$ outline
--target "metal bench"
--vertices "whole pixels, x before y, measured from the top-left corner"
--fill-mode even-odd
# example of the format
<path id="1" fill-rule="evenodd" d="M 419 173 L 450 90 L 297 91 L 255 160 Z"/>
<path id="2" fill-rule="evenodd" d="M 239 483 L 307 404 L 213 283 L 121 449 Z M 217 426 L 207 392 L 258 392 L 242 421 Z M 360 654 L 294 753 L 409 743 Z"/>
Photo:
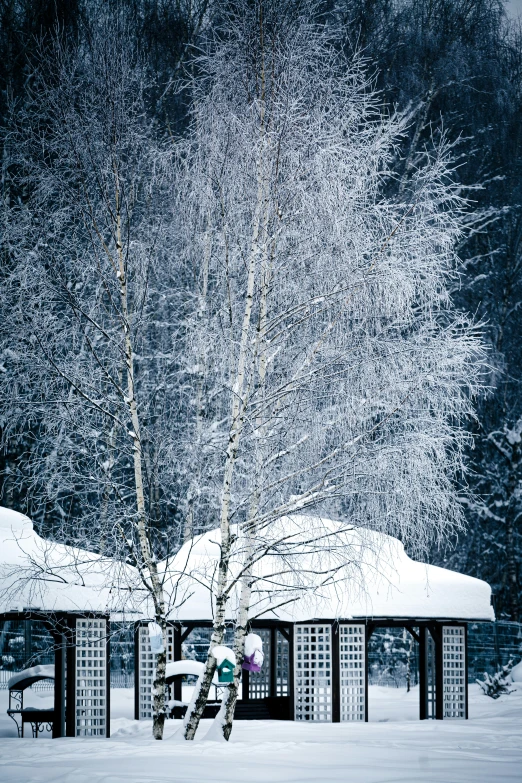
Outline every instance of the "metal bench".
<path id="1" fill-rule="evenodd" d="M 53 665 L 39 665 L 14 674 L 8 682 L 9 696 L 9 705 L 7 713 L 16 724 L 19 738 L 24 736 L 24 725 L 30 722 L 32 729 L 32 736 L 36 738 L 45 728 L 52 730 L 54 719 L 54 708 L 47 709 L 28 707 L 23 707 L 24 691 L 36 682 L 47 679 L 54 679 L 55 670 Z"/>

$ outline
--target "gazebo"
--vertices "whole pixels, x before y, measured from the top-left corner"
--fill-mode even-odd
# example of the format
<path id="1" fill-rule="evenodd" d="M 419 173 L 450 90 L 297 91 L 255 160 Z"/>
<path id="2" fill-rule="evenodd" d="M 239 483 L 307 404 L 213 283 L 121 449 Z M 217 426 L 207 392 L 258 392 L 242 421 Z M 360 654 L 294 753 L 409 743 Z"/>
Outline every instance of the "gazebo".
<path id="1" fill-rule="evenodd" d="M 110 734 L 110 615 L 115 611 L 124 611 L 127 595 L 110 587 L 121 582 L 117 564 L 85 550 L 53 543 L 38 536 L 28 518 L 14 511 L 0 507 L 0 621 L 23 628 L 26 644 L 25 671 L 12 671 L 8 684 L 10 695 L 10 714 L 22 735 L 23 723 L 32 723 L 33 736 L 37 736 L 40 724 L 52 725 L 52 737 L 98 736 L 107 738 Z M 54 708 L 39 712 L 23 706 L 23 694 L 26 688 L 42 679 L 54 679 Z M 26 645 L 36 627 L 46 629 L 49 639 L 47 654 L 55 662 L 36 666 L 30 659 L 32 644 Z"/>
<path id="2" fill-rule="evenodd" d="M 468 718 L 467 665 L 467 624 L 494 620 L 490 587 L 484 581 L 410 559 L 399 540 L 377 532 L 361 529 L 347 530 L 339 523 L 318 518 L 295 516 L 281 520 L 282 531 L 306 531 L 302 538 L 319 540 L 336 535 L 336 546 L 321 552 L 320 545 L 296 562 L 295 570 L 276 591 L 269 584 L 271 574 L 278 571 L 277 556 L 262 557 L 255 566 L 258 578 L 250 628 L 263 639 L 265 662 L 260 673 L 243 671 L 242 694 L 235 717 L 270 718 L 329 722 L 368 721 L 368 642 L 377 627 L 404 627 L 419 644 L 419 719 L 464 719 Z M 170 566 L 165 585 L 170 579 L 184 599 L 168 626 L 167 661 L 179 661 L 182 657 L 182 646 L 197 630 L 212 626 L 213 590 L 220 545 L 220 530 L 213 530 L 184 545 Z M 146 622 L 136 623 L 135 644 L 135 717 L 139 719 L 151 717 L 151 689 L 154 672 L 154 658 L 150 650 Z M 322 582 L 319 589 L 309 589 L 319 552 L 323 575 L 329 562 L 337 577 Z M 237 595 L 231 597 L 229 616 L 231 623 L 237 609 Z M 179 678 L 172 695 L 176 701 L 182 700 Z M 339 560 L 348 554 L 349 564 L 339 568 Z M 306 586 L 302 574 L 305 570 L 310 577 Z M 342 537 L 344 548 L 337 546 Z"/>

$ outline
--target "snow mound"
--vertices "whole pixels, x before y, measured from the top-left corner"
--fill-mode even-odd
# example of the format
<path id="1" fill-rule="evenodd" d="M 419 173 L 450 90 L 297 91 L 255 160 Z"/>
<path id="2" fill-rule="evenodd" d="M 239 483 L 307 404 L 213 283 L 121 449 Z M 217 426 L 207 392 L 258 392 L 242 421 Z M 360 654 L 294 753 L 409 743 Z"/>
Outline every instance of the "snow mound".
<path id="1" fill-rule="evenodd" d="M 218 645 L 212 648 L 212 653 L 217 662 L 217 665 L 220 666 L 223 662 L 226 659 L 236 666 L 236 658 L 235 654 L 232 649 L 226 646 Z"/>
<path id="2" fill-rule="evenodd" d="M 178 661 L 170 662 L 166 664 L 166 679 L 180 675 L 191 675 L 199 677 L 203 674 L 205 668 L 205 664 L 197 661 L 186 659 Z M 214 685 L 220 685 L 216 673 L 213 678 L 212 683 Z"/>
<path id="3" fill-rule="evenodd" d="M 245 656 L 249 657 L 253 655 L 257 651 L 263 651 L 263 645 L 262 640 L 259 635 L 253 633 L 249 633 L 245 638 Z"/>
<path id="4" fill-rule="evenodd" d="M 522 683 L 522 661 L 521 661 L 513 667 L 510 673 L 511 678 L 513 682 Z"/>
<path id="5" fill-rule="evenodd" d="M 18 684 L 26 680 L 31 680 L 36 681 L 36 679 L 55 679 L 55 666 L 51 664 L 49 665 L 37 665 L 16 673 L 9 679 L 7 685 L 8 689 L 12 689 Z"/>

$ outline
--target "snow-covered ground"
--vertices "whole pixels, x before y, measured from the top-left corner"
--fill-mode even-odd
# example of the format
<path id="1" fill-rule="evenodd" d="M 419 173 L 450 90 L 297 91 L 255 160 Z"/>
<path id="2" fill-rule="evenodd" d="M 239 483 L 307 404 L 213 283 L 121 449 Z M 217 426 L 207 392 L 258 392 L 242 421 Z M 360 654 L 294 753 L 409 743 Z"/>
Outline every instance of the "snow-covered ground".
<path id="1" fill-rule="evenodd" d="M 193 743 L 178 742 L 174 737 L 180 722 L 168 721 L 164 743 L 150 739 L 150 723 L 132 721 L 133 690 L 112 691 L 112 736 L 110 740 L 88 739 L 16 739 L 13 724 L 6 715 L 7 691 L 0 691 L 0 782 L 5 783 L 156 783 L 163 780 L 178 783 L 369 783 L 499 783 L 522 780 L 522 689 L 494 701 L 482 695 L 477 686 L 470 686 L 470 721 L 417 722 L 417 692 L 372 686 L 370 694 L 370 724 L 298 724 L 291 722 L 236 722 L 230 743 L 205 742 L 203 737 L 211 721 L 204 721 L 198 740 Z M 30 696 L 31 704 L 45 706 L 51 695 L 47 692 L 36 692 Z"/>

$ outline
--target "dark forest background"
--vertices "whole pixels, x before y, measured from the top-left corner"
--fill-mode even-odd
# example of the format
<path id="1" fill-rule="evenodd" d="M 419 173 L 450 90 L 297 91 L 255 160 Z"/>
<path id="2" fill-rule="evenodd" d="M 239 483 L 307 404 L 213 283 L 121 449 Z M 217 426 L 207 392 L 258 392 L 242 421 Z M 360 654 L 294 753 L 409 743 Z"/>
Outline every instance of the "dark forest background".
<path id="1" fill-rule="evenodd" d="M 503 0 L 333 0 L 322 5 L 321 19 L 337 31 L 339 44 L 350 52 L 363 51 L 385 105 L 409 113 L 409 140 L 397 164 L 398 188 L 405 184 L 416 160 L 444 134 L 454 147 L 463 194 L 473 202 L 469 230 L 458 251 L 462 260 L 461 277 L 453 293 L 456 303 L 483 323 L 490 350 L 490 394 L 478 403 L 477 419 L 472 425 L 474 448 L 469 451 L 467 480 L 474 500 L 465 499 L 468 528 L 446 551 L 433 551 L 431 561 L 487 580 L 493 587 L 498 618 L 519 620 L 522 606 L 521 570 L 522 540 L 522 115 L 522 28 L 520 22 L 507 17 Z M 161 133 L 182 132 L 186 108 L 185 98 L 174 88 L 199 40 L 218 22 L 210 0 L 0 0 L 0 123 L 5 124 L 12 101 L 20 103 L 30 95 L 36 54 L 57 29 L 65 42 L 91 35 L 95 20 L 105 14 L 123 14 L 129 19 L 137 44 L 153 75 L 148 107 Z M 35 505 L 17 470 L 21 446 L 7 442 L 0 456 L 0 503 L 34 515 L 38 529 L 52 531 L 54 509 Z M 2 198 L 14 198 L 6 186 L 6 156 L 2 153 Z M 39 433 L 29 430 L 22 447 L 30 450 Z"/>

